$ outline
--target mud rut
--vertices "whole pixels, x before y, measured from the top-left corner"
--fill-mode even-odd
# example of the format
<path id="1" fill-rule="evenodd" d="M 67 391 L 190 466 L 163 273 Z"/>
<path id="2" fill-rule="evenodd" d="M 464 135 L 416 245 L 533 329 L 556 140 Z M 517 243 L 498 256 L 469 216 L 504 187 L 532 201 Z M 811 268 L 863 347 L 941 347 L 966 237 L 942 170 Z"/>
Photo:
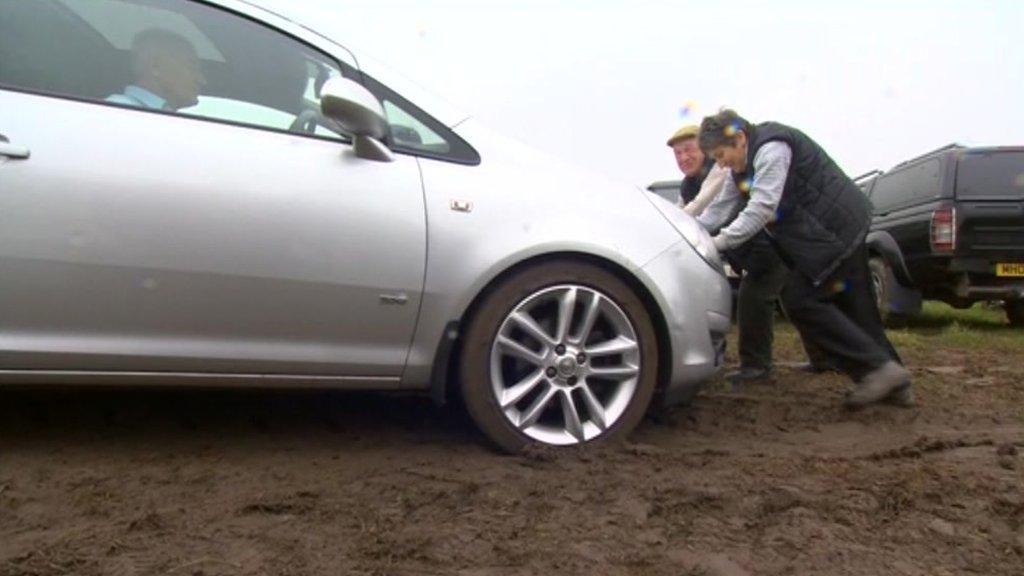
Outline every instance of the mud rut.
<path id="1" fill-rule="evenodd" d="M 714 382 L 695 404 L 646 421 L 625 445 L 561 453 L 537 449 L 517 457 L 500 456 L 489 449 L 458 409 L 438 409 L 425 400 L 361 394 L 240 392 L 7 390 L 0 392 L 0 575 L 439 574 L 492 575 L 534 574 L 689 575 L 803 574 L 1024 575 L 1024 361 L 1006 362 L 1004 357 L 936 350 L 907 354 L 918 384 L 919 410 L 876 407 L 850 414 L 838 408 L 846 383 L 838 376 L 809 377 L 783 364 L 774 383 L 734 390 Z M 777 356 L 792 363 L 799 359 L 795 342 L 784 342 Z"/>

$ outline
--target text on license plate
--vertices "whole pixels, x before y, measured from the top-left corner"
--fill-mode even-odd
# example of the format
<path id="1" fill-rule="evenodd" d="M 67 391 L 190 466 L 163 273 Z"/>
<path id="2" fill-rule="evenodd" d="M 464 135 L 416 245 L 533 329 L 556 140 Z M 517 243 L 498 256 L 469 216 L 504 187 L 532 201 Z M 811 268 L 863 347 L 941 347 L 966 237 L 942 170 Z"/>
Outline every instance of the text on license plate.
<path id="1" fill-rule="evenodd" d="M 1002 277 L 1024 277 L 1024 263 L 999 263 L 996 267 L 996 275 Z"/>

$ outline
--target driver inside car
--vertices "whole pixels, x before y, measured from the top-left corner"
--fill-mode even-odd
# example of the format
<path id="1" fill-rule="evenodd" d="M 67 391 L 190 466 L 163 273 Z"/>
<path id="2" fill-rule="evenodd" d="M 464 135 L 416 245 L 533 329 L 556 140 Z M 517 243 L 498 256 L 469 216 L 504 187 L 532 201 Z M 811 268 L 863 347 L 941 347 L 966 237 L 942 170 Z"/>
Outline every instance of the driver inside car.
<path id="1" fill-rule="evenodd" d="M 132 69 L 134 80 L 121 93 L 109 96 L 105 101 L 143 108 L 176 111 L 197 104 L 200 91 L 205 81 L 195 49 L 189 41 L 180 35 L 161 28 L 150 28 L 136 34 L 132 42 Z"/>

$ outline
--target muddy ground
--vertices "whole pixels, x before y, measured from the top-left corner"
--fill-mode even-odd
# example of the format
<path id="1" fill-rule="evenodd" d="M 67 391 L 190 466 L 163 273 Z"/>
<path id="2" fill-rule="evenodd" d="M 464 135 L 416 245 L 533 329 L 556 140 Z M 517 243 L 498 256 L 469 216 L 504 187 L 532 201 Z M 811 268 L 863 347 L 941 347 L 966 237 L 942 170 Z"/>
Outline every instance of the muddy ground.
<path id="1" fill-rule="evenodd" d="M 116 574 L 207 575 L 403 574 L 517 575 L 521 574 L 758 575 L 808 574 L 901 575 L 1024 574 L 1024 368 L 1024 353 L 971 351 L 925 346 L 903 352 L 915 375 L 920 408 L 910 410 L 881 406 L 850 414 L 838 407 L 846 384 L 839 376 L 810 377 L 780 365 L 775 383 L 731 390 L 718 380 L 691 406 L 645 422 L 626 445 L 558 454 L 540 450 L 509 458 L 490 450 L 458 410 L 438 409 L 425 400 L 360 394 L 146 391 L 0 391 L 0 575 Z M 801 360 L 792 329 L 782 328 L 777 355 L 782 363 Z"/>

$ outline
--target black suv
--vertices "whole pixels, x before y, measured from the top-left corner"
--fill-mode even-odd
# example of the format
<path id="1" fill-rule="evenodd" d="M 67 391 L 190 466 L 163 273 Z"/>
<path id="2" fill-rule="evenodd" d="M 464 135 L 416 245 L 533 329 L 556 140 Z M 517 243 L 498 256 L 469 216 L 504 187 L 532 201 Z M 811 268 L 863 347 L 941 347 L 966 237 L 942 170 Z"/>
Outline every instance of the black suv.
<path id="1" fill-rule="evenodd" d="M 1003 300 L 1010 324 L 1024 327 L 1024 147 L 973 148 L 951 145 L 899 164 L 889 171 L 868 173 L 855 180 L 874 205 L 874 214 L 867 242 L 871 256 L 872 277 L 881 313 L 912 314 L 920 309 L 922 299 L 941 300 L 957 308 L 966 308 L 979 301 Z"/>

